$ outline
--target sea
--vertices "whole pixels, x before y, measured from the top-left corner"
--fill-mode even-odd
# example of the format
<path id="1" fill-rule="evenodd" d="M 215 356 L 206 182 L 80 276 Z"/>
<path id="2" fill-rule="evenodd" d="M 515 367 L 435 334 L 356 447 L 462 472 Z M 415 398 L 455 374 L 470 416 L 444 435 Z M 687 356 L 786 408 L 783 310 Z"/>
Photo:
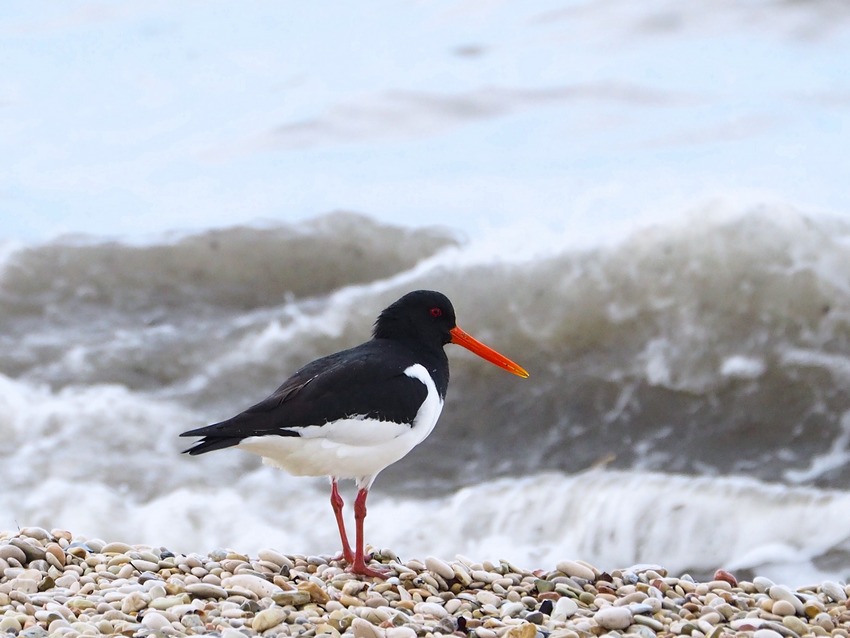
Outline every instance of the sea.
<path id="1" fill-rule="evenodd" d="M 34 526 L 69 529 L 78 536 L 203 553 L 226 547 L 248 554 L 268 546 L 288 554 L 335 554 L 340 550 L 325 478 L 294 478 L 237 449 L 190 458 L 178 433 L 229 417 L 267 396 L 303 363 L 366 340 L 379 311 L 410 289 L 438 289 L 453 299 L 460 327 L 528 369 L 529 379 L 517 378 L 450 344 L 451 381 L 440 421 L 428 440 L 379 475 L 369 496 L 366 542 L 406 558 L 462 556 L 547 570 L 563 559 L 582 559 L 606 571 L 646 563 L 705 578 L 721 567 L 743 578 L 761 575 L 792 586 L 850 578 L 850 352 L 850 10 L 844 1 L 606 0 L 329 3 L 130 2 L 108 5 L 83 0 L 62 4 L 12 1 L 0 9 L 5 74 L 0 89 L 0 531 Z M 343 484 L 349 526 L 355 488 Z"/>

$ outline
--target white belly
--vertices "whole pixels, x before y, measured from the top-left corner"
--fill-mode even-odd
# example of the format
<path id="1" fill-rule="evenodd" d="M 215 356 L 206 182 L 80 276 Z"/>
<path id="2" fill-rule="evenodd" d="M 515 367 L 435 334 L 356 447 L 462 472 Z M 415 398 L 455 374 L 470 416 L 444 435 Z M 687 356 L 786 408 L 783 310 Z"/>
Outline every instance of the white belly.
<path id="1" fill-rule="evenodd" d="M 360 487 L 368 488 L 381 470 L 402 458 L 431 433 L 440 415 L 443 403 L 430 376 L 422 365 L 416 364 L 405 369 L 405 374 L 422 382 L 428 390 L 426 398 L 420 407 L 412 425 L 356 417 L 322 425 L 302 428 L 300 437 L 271 436 L 249 437 L 240 442 L 239 448 L 260 455 L 265 463 L 283 469 L 296 476 L 331 476 L 343 479 L 355 479 Z"/>

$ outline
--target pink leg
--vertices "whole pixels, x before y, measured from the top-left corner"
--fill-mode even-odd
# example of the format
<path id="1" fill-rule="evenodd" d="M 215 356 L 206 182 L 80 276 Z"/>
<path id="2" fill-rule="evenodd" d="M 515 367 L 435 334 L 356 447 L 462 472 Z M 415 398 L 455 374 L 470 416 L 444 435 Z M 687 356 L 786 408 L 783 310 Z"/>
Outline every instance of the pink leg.
<path id="1" fill-rule="evenodd" d="M 348 570 L 352 573 L 370 577 L 375 577 L 384 579 L 388 577 L 387 573 L 373 569 L 367 566 L 365 562 L 364 551 L 364 540 L 363 525 L 366 514 L 366 500 L 368 493 L 367 488 L 361 488 L 358 492 L 355 502 L 356 542 L 354 561 L 350 563 Z"/>
<path id="2" fill-rule="evenodd" d="M 342 544 L 342 557 L 347 563 L 351 564 L 354 560 L 354 556 L 351 550 L 345 529 L 342 513 L 343 505 L 343 501 L 338 491 L 337 479 L 333 478 L 331 480 L 332 487 L 331 494 L 331 503 L 337 523 Z"/>

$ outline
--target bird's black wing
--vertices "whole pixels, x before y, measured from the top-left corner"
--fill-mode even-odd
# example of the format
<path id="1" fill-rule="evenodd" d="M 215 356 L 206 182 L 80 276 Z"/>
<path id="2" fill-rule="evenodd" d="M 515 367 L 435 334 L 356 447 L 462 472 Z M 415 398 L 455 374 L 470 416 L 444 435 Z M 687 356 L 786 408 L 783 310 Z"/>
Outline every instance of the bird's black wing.
<path id="1" fill-rule="evenodd" d="M 179 436 L 198 436 L 204 438 L 186 451 L 193 455 L 236 445 L 247 437 L 267 435 L 299 436 L 299 428 L 320 425 L 340 419 L 357 416 L 399 423 L 412 423 L 427 394 L 427 388 L 422 382 L 405 374 L 412 361 L 407 350 L 390 342 L 371 341 L 355 348 L 318 359 L 299 370 L 266 399 L 225 421 L 183 433 Z"/>

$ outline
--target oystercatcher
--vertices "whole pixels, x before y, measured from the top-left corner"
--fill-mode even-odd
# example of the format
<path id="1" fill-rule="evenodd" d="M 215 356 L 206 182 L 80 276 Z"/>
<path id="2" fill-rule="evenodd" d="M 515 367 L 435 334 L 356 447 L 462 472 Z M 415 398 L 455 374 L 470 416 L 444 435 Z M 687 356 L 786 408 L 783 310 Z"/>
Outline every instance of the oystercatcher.
<path id="1" fill-rule="evenodd" d="M 382 571 L 368 567 L 364 553 L 363 525 L 368 491 L 379 472 L 400 459 L 430 434 L 441 412 L 449 380 L 449 365 L 443 346 L 453 342 L 520 377 L 529 377 L 524 369 L 465 333 L 457 326 L 454 308 L 448 298 L 439 292 L 419 290 L 407 294 L 381 312 L 375 324 L 372 339 L 356 347 L 323 357 L 302 367 L 266 399 L 226 421 L 185 432 L 180 435 L 204 437 L 184 452 L 195 455 L 233 446 L 260 455 L 265 462 L 299 476 L 328 476 L 331 481 L 331 501 L 342 543 L 342 554 L 350 572 L 370 577 L 386 577 Z M 349 544 L 342 516 L 343 502 L 337 487 L 338 479 L 355 479 L 358 490 L 355 501 L 356 545 L 353 553 Z"/>

